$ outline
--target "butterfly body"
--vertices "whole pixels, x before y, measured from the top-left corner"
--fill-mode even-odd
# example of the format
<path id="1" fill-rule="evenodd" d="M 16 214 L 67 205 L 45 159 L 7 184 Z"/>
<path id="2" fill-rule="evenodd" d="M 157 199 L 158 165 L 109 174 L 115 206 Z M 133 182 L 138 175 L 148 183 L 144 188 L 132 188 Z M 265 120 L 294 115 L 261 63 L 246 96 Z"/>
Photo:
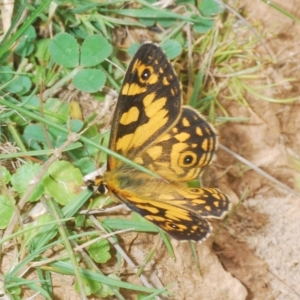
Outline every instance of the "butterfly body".
<path id="1" fill-rule="evenodd" d="M 212 126 L 194 109 L 182 105 L 180 83 L 169 61 L 161 49 L 155 44 L 147 42 L 142 45 L 133 58 L 126 73 L 120 93 L 113 120 L 109 148 L 114 151 L 124 156 L 158 174 L 160 178 L 153 177 L 112 157 L 108 157 L 108 167 L 103 179 L 107 188 L 115 197 L 178 240 L 186 240 L 203 241 L 211 233 L 211 226 L 206 218 L 222 218 L 229 208 L 230 204 L 228 198 L 217 189 L 199 188 L 189 188 L 186 182 L 197 178 L 203 168 L 210 163 L 217 144 L 217 136 Z"/>

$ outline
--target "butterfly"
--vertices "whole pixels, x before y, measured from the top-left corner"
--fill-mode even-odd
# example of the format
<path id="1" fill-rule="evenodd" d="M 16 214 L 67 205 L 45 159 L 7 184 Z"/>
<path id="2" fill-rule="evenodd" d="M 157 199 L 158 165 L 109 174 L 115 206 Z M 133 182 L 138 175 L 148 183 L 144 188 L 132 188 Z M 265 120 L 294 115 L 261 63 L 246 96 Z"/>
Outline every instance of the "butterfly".
<path id="1" fill-rule="evenodd" d="M 199 242 L 205 240 L 213 229 L 207 219 L 212 218 L 222 218 L 228 211 L 230 207 L 230 202 L 227 196 L 215 188 L 191 188 L 187 186 L 187 182 L 199 177 L 201 170 L 210 163 L 217 144 L 217 136 L 213 128 L 197 111 L 190 107 L 182 105 L 181 87 L 177 76 L 170 62 L 160 47 L 153 42 L 146 42 L 138 49 L 128 67 L 120 92 L 112 122 L 109 148 L 119 154 L 137 163 L 158 174 L 160 178 L 153 177 L 111 156 L 107 159 L 107 170 L 103 176 L 103 183 L 111 194 L 148 220 L 162 229 L 175 239 L 180 240 L 193 240 Z"/>

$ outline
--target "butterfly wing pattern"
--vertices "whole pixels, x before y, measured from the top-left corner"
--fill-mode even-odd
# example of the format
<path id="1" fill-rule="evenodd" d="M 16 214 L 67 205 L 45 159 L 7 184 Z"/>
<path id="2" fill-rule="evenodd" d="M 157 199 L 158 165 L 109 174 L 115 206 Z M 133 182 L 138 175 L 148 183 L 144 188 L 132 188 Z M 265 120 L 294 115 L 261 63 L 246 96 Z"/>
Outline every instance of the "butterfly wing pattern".
<path id="1" fill-rule="evenodd" d="M 110 156 L 108 158 L 108 170 L 104 175 L 104 182 L 110 192 L 129 207 L 140 214 L 145 218 L 161 228 L 174 238 L 178 240 L 192 240 L 200 242 L 208 237 L 212 229 L 207 219 L 212 218 L 222 219 L 230 208 L 230 202 L 227 196 L 215 188 L 189 188 L 186 182 L 197 178 L 203 168 L 209 164 L 216 148 L 217 142 L 217 136 L 212 126 L 195 110 L 187 106 L 182 105 L 180 84 L 170 62 L 160 47 L 153 43 L 147 41 L 138 50 L 130 63 L 123 82 L 112 123 L 111 136 L 109 145 L 110 149 L 159 174 L 162 178 L 155 178 L 132 167 Z"/>
<path id="2" fill-rule="evenodd" d="M 140 47 L 129 65 L 123 82 L 112 122 L 112 127 L 109 148 L 128 158 L 133 158 L 140 153 L 176 122 L 179 117 L 181 110 L 181 91 L 178 79 L 170 63 L 164 53 L 154 43 L 146 43 Z M 122 162 L 115 160 L 112 156 L 108 160 L 108 170 L 117 168 Z"/>

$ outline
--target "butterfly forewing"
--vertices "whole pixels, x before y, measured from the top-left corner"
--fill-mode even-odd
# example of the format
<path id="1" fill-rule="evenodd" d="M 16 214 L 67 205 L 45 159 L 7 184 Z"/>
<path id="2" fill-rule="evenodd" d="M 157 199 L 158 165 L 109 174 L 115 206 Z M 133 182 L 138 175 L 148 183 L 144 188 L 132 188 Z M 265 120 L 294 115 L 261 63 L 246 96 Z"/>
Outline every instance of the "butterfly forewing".
<path id="1" fill-rule="evenodd" d="M 112 124 L 110 143 L 110 148 L 120 154 L 129 158 L 133 158 L 173 125 L 179 117 L 181 109 L 181 93 L 179 81 L 170 63 L 161 48 L 154 44 L 150 43 L 145 43 L 137 51 L 128 67 L 119 96 Z M 113 157 L 108 157 L 108 170 L 115 168 L 118 163 Z"/>

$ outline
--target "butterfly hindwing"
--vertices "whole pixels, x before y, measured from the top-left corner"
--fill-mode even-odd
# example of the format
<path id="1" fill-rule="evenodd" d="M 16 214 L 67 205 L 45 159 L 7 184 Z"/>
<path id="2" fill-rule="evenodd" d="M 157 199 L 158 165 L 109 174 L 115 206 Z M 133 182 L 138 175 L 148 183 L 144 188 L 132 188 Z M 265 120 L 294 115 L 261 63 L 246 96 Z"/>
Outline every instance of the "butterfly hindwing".
<path id="1" fill-rule="evenodd" d="M 205 218 L 214 218 L 221 219 L 230 208 L 229 198 L 217 189 L 209 188 L 188 188 L 181 184 L 169 184 L 166 186 L 160 179 L 149 179 L 151 188 L 138 182 L 138 179 L 133 179 L 129 182 L 119 177 L 118 182 L 125 182 L 123 193 L 115 193 L 116 197 L 132 209 L 167 232 L 173 237 L 179 240 L 187 240 L 202 241 L 210 235 L 211 231 L 211 225 Z M 131 184 L 127 188 L 126 184 Z M 134 190 L 130 187 L 135 186 Z M 139 196 L 143 193 L 143 197 Z"/>

